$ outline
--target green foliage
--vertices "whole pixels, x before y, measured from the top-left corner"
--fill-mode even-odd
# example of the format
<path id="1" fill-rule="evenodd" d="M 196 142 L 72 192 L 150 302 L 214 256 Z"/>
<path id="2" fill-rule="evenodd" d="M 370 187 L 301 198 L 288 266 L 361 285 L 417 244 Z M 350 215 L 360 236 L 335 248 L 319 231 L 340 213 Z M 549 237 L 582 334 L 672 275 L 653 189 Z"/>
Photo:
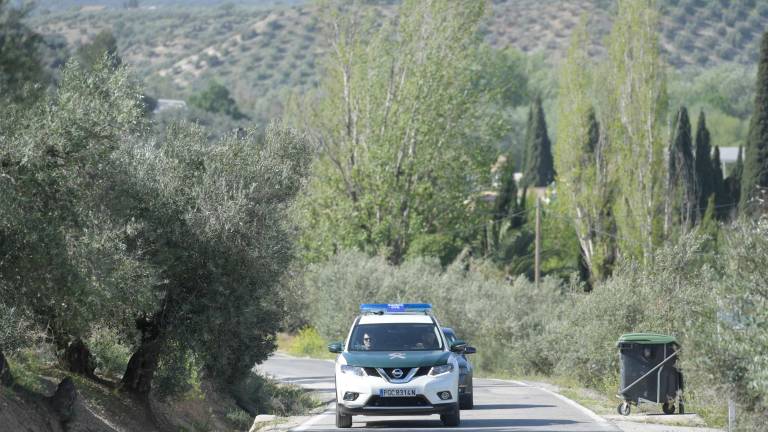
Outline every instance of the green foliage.
<path id="1" fill-rule="evenodd" d="M 117 68 L 122 64 L 122 60 L 118 53 L 117 41 L 113 34 L 108 30 L 103 30 L 95 35 L 93 39 L 79 47 L 76 54 L 81 64 L 87 68 L 91 68 L 100 63 L 105 62 L 113 69 Z"/>
<path id="2" fill-rule="evenodd" d="M 240 111 L 235 100 L 231 96 L 229 91 L 224 85 L 211 81 L 206 89 L 199 93 L 189 98 L 189 103 L 193 106 L 211 113 L 216 113 L 225 114 L 235 120 L 246 118 Z"/>
<path id="3" fill-rule="evenodd" d="M 28 7 L 16 7 L 14 2 L 7 0 L 0 0 L 0 103 L 21 102 L 30 96 L 34 95 L 36 91 L 32 86 L 38 85 L 39 90 L 43 76 L 43 68 L 39 57 L 39 50 L 43 41 L 40 35 L 33 31 L 23 22 L 30 12 Z"/>
<path id="4" fill-rule="evenodd" d="M 719 384 L 720 388 L 737 400 L 752 419 L 746 419 L 745 426 L 752 425 L 757 430 L 764 430 L 765 424 L 758 425 L 758 419 L 764 419 L 768 411 L 768 359 L 765 355 L 765 348 L 768 344 L 768 332 L 765 327 L 768 317 L 768 290 L 766 286 L 768 263 L 768 227 L 764 221 L 739 224 L 727 232 L 726 241 L 718 263 L 718 273 L 707 282 L 707 287 L 718 301 L 709 303 L 705 313 L 701 314 L 699 323 L 703 329 L 696 348 L 703 354 L 692 360 L 697 369 Z"/>
<path id="5" fill-rule="evenodd" d="M 726 215 L 731 210 L 728 207 L 729 202 L 732 202 L 732 198 L 726 194 L 728 192 L 724 187 L 724 179 L 719 147 L 715 145 L 715 149 L 712 160 L 713 172 L 713 178 L 715 202 L 719 215 Z"/>
<path id="6" fill-rule="evenodd" d="M 0 302 L 0 351 L 6 354 L 11 354 L 23 348 L 31 346 L 41 335 L 35 328 L 27 314 L 15 307 Z"/>
<path id="7" fill-rule="evenodd" d="M 129 358 L 131 353 L 131 346 L 122 339 L 119 331 L 105 325 L 97 325 L 92 328 L 88 337 L 85 341 L 87 347 L 95 358 L 97 369 L 101 374 L 119 378 L 125 370 Z"/>
<path id="8" fill-rule="evenodd" d="M 401 262 L 418 236 L 436 234 L 459 238 L 469 235 L 482 219 L 467 209 L 464 202 L 484 184 L 488 184 L 488 167 L 493 159 L 493 148 L 504 127 L 485 107 L 498 96 L 477 85 L 476 62 L 479 50 L 475 32 L 483 13 L 484 2 L 474 2 L 462 8 L 454 8 L 445 0 L 407 1 L 399 7 L 398 14 L 375 26 L 357 9 L 330 9 L 328 23 L 339 27 L 333 42 L 337 48 L 328 60 L 327 75 L 320 94 L 295 111 L 296 122 L 307 128 L 320 152 L 309 187 L 301 200 L 300 217 L 303 223 L 302 242 L 309 260 L 318 260 L 341 248 L 351 248 L 387 254 L 393 262 Z"/>
<path id="9" fill-rule="evenodd" d="M 304 415 L 310 410 L 318 406 L 318 402 L 313 399 L 307 391 L 297 386 L 280 384 L 276 381 L 251 373 L 232 387 L 232 393 L 237 401 L 238 405 L 254 416 L 260 414 L 274 414 L 283 417 L 287 416 Z"/>
<path id="10" fill-rule="evenodd" d="M 714 167 L 711 156 L 711 140 L 709 131 L 706 125 L 706 119 L 703 109 L 699 116 L 695 138 L 695 174 L 698 199 L 698 207 L 700 212 L 707 208 L 707 203 L 712 195 L 716 193 L 718 187 L 715 183 L 714 172 Z"/>
<path id="11" fill-rule="evenodd" d="M 591 67 L 587 53 L 587 43 L 586 22 L 582 22 L 581 26 L 574 33 L 566 62 L 561 69 L 558 103 L 558 119 L 555 152 L 555 164 L 558 174 L 557 180 L 558 200 L 562 202 L 563 213 L 571 216 L 578 241 L 583 264 L 588 274 L 586 279 L 592 281 L 601 280 L 610 274 L 614 253 L 615 242 L 611 235 L 612 218 L 608 209 L 611 207 L 610 196 L 611 183 L 607 175 L 606 139 L 601 140 L 601 130 L 593 105 Z"/>
<path id="12" fill-rule="evenodd" d="M 34 322 L 47 329 L 60 348 L 72 339 L 85 336 L 91 324 L 116 321 L 126 329 L 135 315 L 147 310 L 154 300 L 148 288 L 156 282 L 154 272 L 140 265 L 135 254 L 121 245 L 122 235 L 133 227 L 130 222 L 111 220 L 105 211 L 107 203 L 120 201 L 122 197 L 112 195 L 114 182 L 120 182 L 118 165 L 113 157 L 122 140 L 138 136 L 145 129 L 137 88 L 124 69 L 113 70 L 102 63 L 87 71 L 73 61 L 62 72 L 59 88 L 28 110 L 16 110 L 3 120 L 8 122 L 0 131 L 5 145 L 0 153 L 2 176 L 0 183 L 4 204 L 0 209 L 0 234 L 4 259 L 0 265 L 0 276 L 5 281 L 0 287 L 0 298 L 3 304 L 29 311 Z"/>
<path id="13" fill-rule="evenodd" d="M 529 119 L 526 131 L 526 158 L 525 171 L 523 177 L 523 182 L 526 186 L 541 187 L 545 187 L 554 181 L 555 173 L 551 145 L 548 135 L 546 123 L 541 98 L 537 96 L 534 100 L 529 113 Z"/>
<path id="14" fill-rule="evenodd" d="M 230 409 L 228 413 L 226 414 L 226 418 L 230 421 L 240 430 L 248 430 L 252 426 L 254 418 L 246 412 L 238 408 L 235 409 Z"/>
<path id="15" fill-rule="evenodd" d="M 44 393 L 45 389 L 41 376 L 44 372 L 45 366 L 39 352 L 32 348 L 27 348 L 16 352 L 7 358 L 11 370 L 13 375 L 13 383 L 31 392 L 40 393 Z"/>
<path id="16" fill-rule="evenodd" d="M 740 205 L 742 210 L 750 213 L 750 203 L 755 197 L 760 195 L 762 188 L 768 188 L 768 33 L 763 35 L 757 79 L 754 109 L 750 125 L 748 140 L 745 148 L 740 200 Z"/>
<path id="17" fill-rule="evenodd" d="M 739 204 L 741 192 L 741 182 L 743 167 L 742 147 L 740 145 L 738 153 L 737 161 L 730 174 L 724 181 L 723 189 L 725 190 L 724 195 L 728 198 L 724 203 L 723 214 L 732 219 L 734 214 L 736 214 L 738 204 Z"/>
<path id="18" fill-rule="evenodd" d="M 187 395 L 200 395 L 201 380 L 200 373 L 201 365 L 194 353 L 190 350 L 180 345 L 177 341 L 173 340 L 165 344 L 159 358 L 157 369 L 152 384 L 153 395 L 162 400 L 169 398 L 181 398 Z"/>
<path id="19" fill-rule="evenodd" d="M 327 341 L 319 334 L 315 328 L 308 326 L 299 330 L 299 331 L 294 338 L 290 346 L 289 351 L 291 354 L 299 356 L 322 357 L 328 357 Z"/>
<path id="20" fill-rule="evenodd" d="M 687 232 L 696 222 L 700 213 L 697 189 L 690 121 L 687 110 L 683 105 L 679 110 L 674 120 L 673 132 L 669 150 L 666 191 L 665 216 L 665 231 L 666 235 L 670 234 L 673 226 L 680 226 L 683 232 Z"/>
<path id="21" fill-rule="evenodd" d="M 158 148 L 152 143 L 139 143 L 127 149 L 124 160 L 133 179 L 127 186 L 134 195 L 128 213 L 143 223 L 135 236 L 147 242 L 143 256 L 148 265 L 162 268 L 163 283 L 155 286 L 160 300 L 155 305 L 157 312 L 149 320 L 156 327 L 168 368 L 184 364 L 178 358 L 193 358 L 195 364 L 203 367 L 210 378 L 232 383 L 274 350 L 274 334 L 280 322 L 281 298 L 277 289 L 281 276 L 292 259 L 289 228 L 285 215 L 292 199 L 299 190 L 309 163 L 309 154 L 303 136 L 276 123 L 268 128 L 263 138 L 255 131 L 247 131 L 241 136 L 231 134 L 213 145 L 209 144 L 204 131 L 193 125 L 182 124 L 170 127 L 166 138 Z"/>
<path id="22" fill-rule="evenodd" d="M 538 291 L 525 277 L 518 278 L 513 284 L 484 275 L 477 271 L 466 272 L 454 266 L 444 270 L 436 261 L 408 261 L 398 267 L 392 267 L 379 257 L 372 258 L 358 252 L 343 252 L 324 263 L 311 265 L 305 276 L 306 292 L 310 299 L 309 315 L 320 333 L 331 341 L 343 339 L 353 318 L 358 312 L 360 302 L 431 302 L 443 325 L 453 327 L 461 337 L 482 348 L 473 360 L 484 371 L 512 370 L 518 373 L 548 373 L 551 369 L 551 360 L 544 357 L 541 334 L 551 316 L 546 313 L 560 299 L 560 287 L 555 279 L 546 278 Z"/>
<path id="23" fill-rule="evenodd" d="M 622 253 L 632 256 L 642 256 L 650 263 L 661 238 L 659 219 L 662 208 L 664 175 L 663 136 L 662 129 L 667 106 L 665 70 L 660 51 L 658 37 L 659 14 L 654 0 L 625 0 L 618 3 L 618 14 L 608 41 L 609 57 L 604 74 L 600 78 L 605 85 L 605 106 L 601 107 L 602 116 L 601 127 L 606 128 L 610 143 L 611 160 L 609 164 L 612 178 L 616 181 L 616 196 L 622 198 L 616 200 L 614 212 Z"/>

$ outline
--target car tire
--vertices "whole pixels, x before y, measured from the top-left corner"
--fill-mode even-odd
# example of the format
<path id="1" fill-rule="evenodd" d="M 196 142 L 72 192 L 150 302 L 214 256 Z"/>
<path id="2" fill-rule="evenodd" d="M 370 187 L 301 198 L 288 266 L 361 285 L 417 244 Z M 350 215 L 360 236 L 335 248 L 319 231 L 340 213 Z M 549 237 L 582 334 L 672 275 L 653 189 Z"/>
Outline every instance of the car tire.
<path id="1" fill-rule="evenodd" d="M 451 413 L 446 414 L 442 414 L 440 417 L 442 422 L 444 426 L 449 427 L 456 427 L 460 425 L 460 408 L 459 403 L 456 403 L 454 409 Z"/>
<path id="2" fill-rule="evenodd" d="M 472 410 L 474 406 L 473 399 L 473 394 L 471 393 L 469 394 L 462 395 L 461 394 L 459 404 L 460 402 L 460 408 L 463 410 Z"/>
<path id="3" fill-rule="evenodd" d="M 336 428 L 350 428 L 352 425 L 352 415 L 346 415 L 342 414 L 339 406 L 337 403 L 336 410 Z"/>

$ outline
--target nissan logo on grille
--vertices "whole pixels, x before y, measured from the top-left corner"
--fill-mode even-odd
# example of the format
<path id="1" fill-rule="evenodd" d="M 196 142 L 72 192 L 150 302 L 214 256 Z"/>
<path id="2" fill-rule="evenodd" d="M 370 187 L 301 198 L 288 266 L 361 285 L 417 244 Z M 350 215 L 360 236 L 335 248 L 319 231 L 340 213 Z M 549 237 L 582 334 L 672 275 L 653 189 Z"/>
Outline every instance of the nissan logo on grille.
<path id="1" fill-rule="evenodd" d="M 397 379 L 399 379 L 403 376 L 403 372 L 401 369 L 397 368 L 393 370 L 392 371 L 392 376 Z"/>

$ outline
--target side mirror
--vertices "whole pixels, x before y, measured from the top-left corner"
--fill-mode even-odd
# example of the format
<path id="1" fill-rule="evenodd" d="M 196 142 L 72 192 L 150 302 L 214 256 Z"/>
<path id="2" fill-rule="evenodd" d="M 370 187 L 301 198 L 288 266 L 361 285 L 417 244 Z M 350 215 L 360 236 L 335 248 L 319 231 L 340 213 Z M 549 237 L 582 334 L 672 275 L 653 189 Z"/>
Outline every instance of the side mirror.
<path id="1" fill-rule="evenodd" d="M 343 343 L 341 342 L 335 342 L 330 344 L 329 343 L 328 348 L 329 352 L 334 353 L 341 353 L 343 350 Z"/>
<path id="2" fill-rule="evenodd" d="M 466 346 L 464 350 L 464 354 L 473 354 L 477 352 L 476 348 L 471 346 Z"/>
<path id="3" fill-rule="evenodd" d="M 451 351 L 457 353 L 463 353 L 467 345 L 465 341 L 456 339 L 452 344 L 451 342 L 450 349 Z"/>

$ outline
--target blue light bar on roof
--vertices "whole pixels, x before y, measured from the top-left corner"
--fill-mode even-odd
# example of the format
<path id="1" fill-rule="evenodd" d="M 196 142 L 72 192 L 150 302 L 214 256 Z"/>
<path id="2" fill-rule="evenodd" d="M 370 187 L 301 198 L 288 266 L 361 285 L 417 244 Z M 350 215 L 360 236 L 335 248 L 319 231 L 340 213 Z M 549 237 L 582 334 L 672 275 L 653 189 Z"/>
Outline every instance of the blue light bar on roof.
<path id="1" fill-rule="evenodd" d="M 430 312 L 432 308 L 431 304 L 421 303 L 412 303 L 410 304 L 360 304 L 360 311 L 363 313 L 394 313 L 417 312 L 425 313 Z"/>

